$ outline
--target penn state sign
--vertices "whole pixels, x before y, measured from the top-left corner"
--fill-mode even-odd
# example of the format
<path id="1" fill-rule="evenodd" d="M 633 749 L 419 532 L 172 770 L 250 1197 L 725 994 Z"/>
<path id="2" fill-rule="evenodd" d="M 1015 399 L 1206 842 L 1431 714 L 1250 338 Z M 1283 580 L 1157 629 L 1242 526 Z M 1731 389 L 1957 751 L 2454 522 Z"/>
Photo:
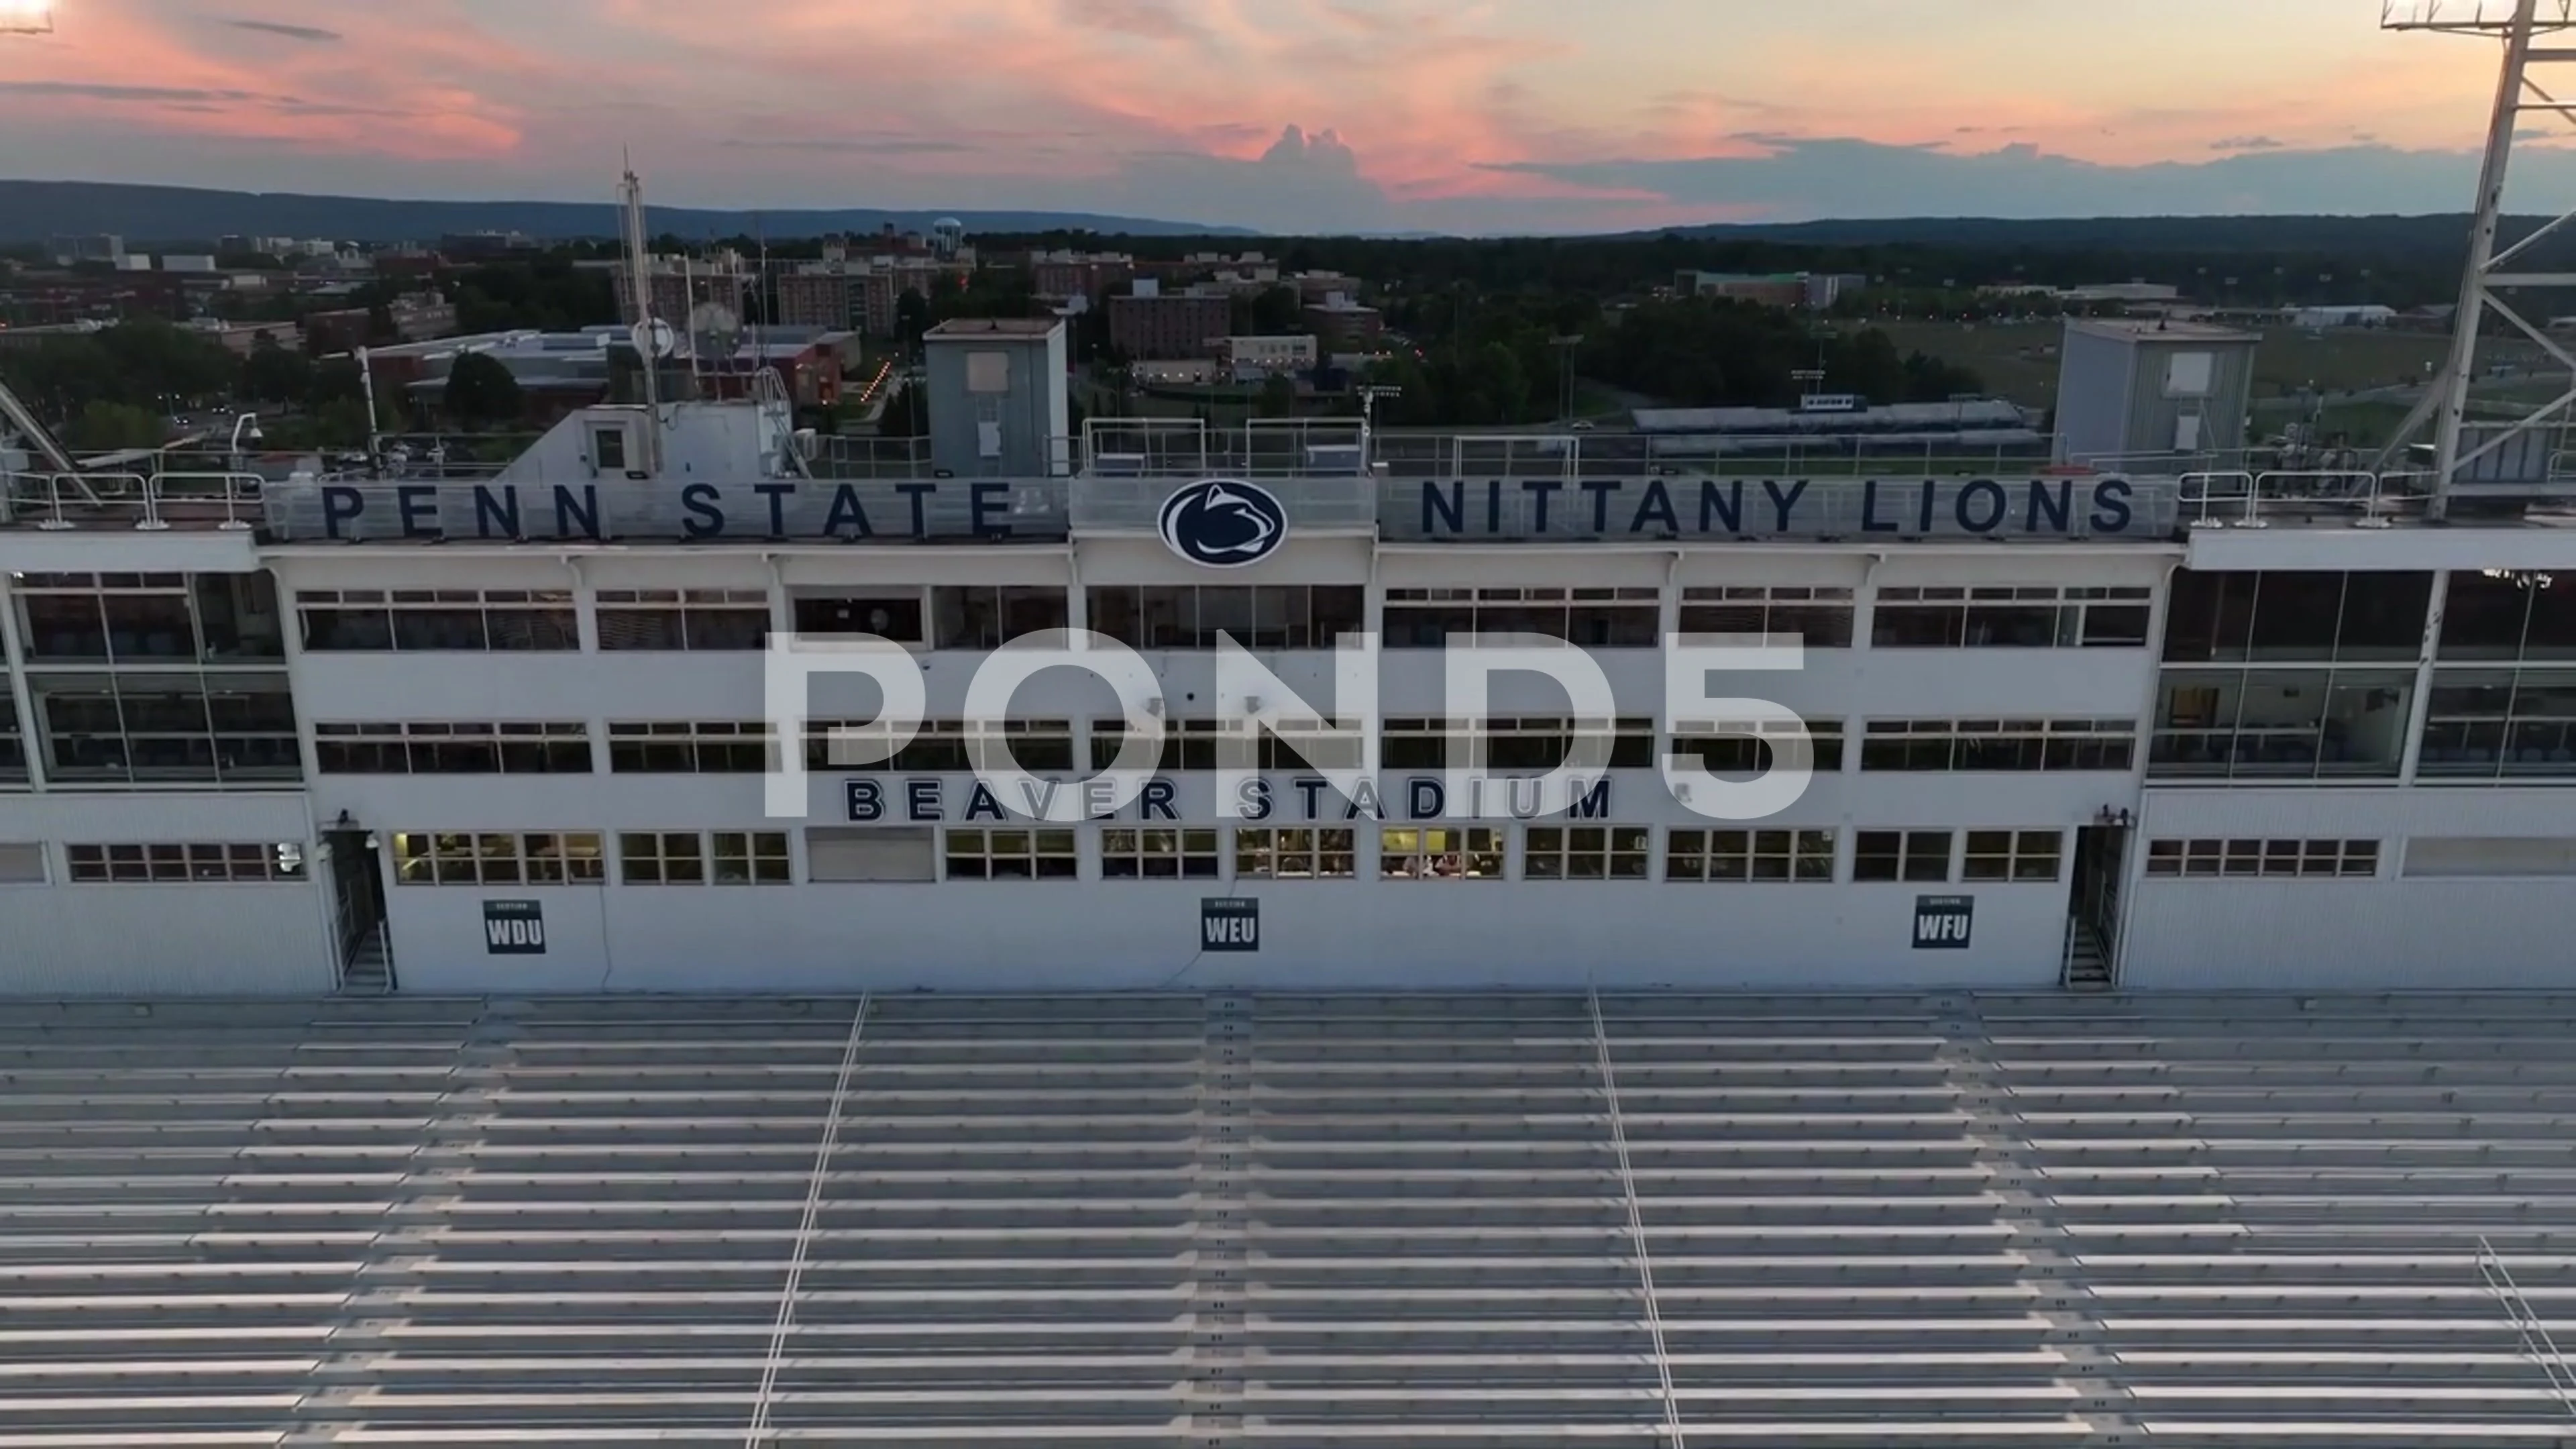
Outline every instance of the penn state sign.
<path id="1" fill-rule="evenodd" d="M 1073 502 L 1096 486 L 1117 530 L 1152 523 L 1173 553 L 1208 568 L 1242 567 L 1272 555 L 1289 532 L 1291 510 L 1269 489 L 1238 479 L 1201 479 L 1126 514 L 1137 479 L 1032 479 L 683 481 L 667 484 L 289 481 L 262 488 L 266 526 L 279 539 L 552 541 L 800 539 L 889 543 L 951 538 L 995 542 L 1062 539 L 1072 532 Z M 1352 516 L 1319 516 L 1312 498 L 1299 497 L 1300 518 L 1339 528 L 1375 519 L 1382 537 L 1401 540 L 1736 541 L 1893 537 L 2116 539 L 2171 536 L 2180 510 L 2177 479 L 2100 476 L 2023 478 L 1790 478 L 1628 476 L 1572 478 L 1401 478 L 1321 480 L 1345 491 Z"/>
<path id="2" fill-rule="evenodd" d="M 1287 537 L 1287 511 L 1275 496 L 1255 484 L 1235 479 L 1210 479 L 1182 487 L 1165 500 L 1158 514 L 1158 533 L 1169 550 L 1184 559 L 1211 568 L 1243 567 L 1258 562 L 1274 553 Z"/>

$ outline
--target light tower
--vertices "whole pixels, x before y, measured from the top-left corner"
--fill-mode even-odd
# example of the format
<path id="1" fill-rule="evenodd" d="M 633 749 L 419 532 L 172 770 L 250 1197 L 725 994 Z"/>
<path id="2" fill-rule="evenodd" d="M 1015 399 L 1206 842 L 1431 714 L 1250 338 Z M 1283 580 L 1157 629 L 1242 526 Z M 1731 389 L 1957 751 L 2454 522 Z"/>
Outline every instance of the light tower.
<path id="1" fill-rule="evenodd" d="M 2576 47 L 2556 42 L 2576 27 L 2576 0 L 2383 0 L 2382 29 L 2475 36 L 2502 41 L 2502 69 L 2473 210 L 2469 251 L 2449 358 L 2378 461 L 2382 472 L 2432 424 L 2435 451 L 2427 517 L 2444 518 L 2456 485 L 2494 483 L 2514 492 L 2561 488 L 2576 471 L 2559 463 L 2571 407 L 2576 405 L 2576 359 L 2500 295 L 2510 289 L 2576 286 L 2576 273 L 2530 271 L 2516 262 L 2576 217 L 2576 211 L 2553 209 L 2552 218 L 2527 237 L 2499 246 L 2509 164 L 2520 126 L 2544 114 L 2576 127 L 2576 107 L 2542 86 L 2535 74 L 2557 65 L 2561 75 L 2576 75 Z M 2466 416 L 2487 318 L 2491 313 L 2527 336 L 2570 373 L 2569 389 L 2535 409 L 2470 427 Z"/>

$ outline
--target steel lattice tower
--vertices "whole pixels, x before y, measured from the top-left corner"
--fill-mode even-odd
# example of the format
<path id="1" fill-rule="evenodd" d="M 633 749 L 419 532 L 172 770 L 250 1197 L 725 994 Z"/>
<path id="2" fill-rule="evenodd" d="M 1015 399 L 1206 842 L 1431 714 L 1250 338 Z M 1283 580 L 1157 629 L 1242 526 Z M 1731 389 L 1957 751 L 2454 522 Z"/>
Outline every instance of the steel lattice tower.
<path id="1" fill-rule="evenodd" d="M 2472 232 L 2451 350 L 2442 370 L 2379 459 L 2384 471 L 2430 422 L 2436 431 L 2428 517 L 2444 517 L 2456 484 L 2481 460 L 2536 432 L 2544 434 L 2545 475 L 2528 481 L 2548 485 L 2576 471 L 2563 466 L 2563 434 L 2576 401 L 2576 358 L 2503 298 L 2510 289 L 2576 286 L 2576 274 L 2519 270 L 2515 263 L 2576 217 L 2576 211 L 2560 211 L 2529 236 L 2498 246 L 2511 154 L 2524 121 L 2544 115 L 2576 127 L 2576 102 L 2561 101 L 2536 78 L 2553 64 L 2576 70 L 2576 48 L 2555 42 L 2576 27 L 2576 0 L 2383 0 L 2383 29 L 2483 37 L 2503 42 L 2502 68 L 2473 210 Z M 2553 400 L 2509 420 L 2467 427 L 2467 413 L 2487 318 L 2502 318 L 2568 370 L 2572 384 Z"/>

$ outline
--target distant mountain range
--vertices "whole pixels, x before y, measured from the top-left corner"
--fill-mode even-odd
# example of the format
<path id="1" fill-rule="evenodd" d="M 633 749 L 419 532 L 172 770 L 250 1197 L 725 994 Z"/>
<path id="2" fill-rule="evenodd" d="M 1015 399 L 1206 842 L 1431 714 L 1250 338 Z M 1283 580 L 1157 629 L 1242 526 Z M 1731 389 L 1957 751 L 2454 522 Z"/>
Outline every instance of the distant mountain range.
<path id="1" fill-rule="evenodd" d="M 0 244 L 39 242 L 56 235 L 115 233 L 134 243 L 207 240 L 225 235 L 315 237 L 358 242 L 433 241 L 444 233 L 515 232 L 546 240 L 612 238 L 620 231 L 616 207 L 607 203 L 399 200 L 83 182 L 0 180 Z M 899 230 L 926 230 L 938 217 L 955 216 L 972 233 L 1024 233 L 1071 229 L 1140 236 L 1250 236 L 1247 230 L 1117 216 L 1029 211 L 920 211 L 865 209 L 735 211 L 647 206 L 647 231 L 699 240 L 760 233 L 786 238 L 877 231 L 890 222 Z"/>
<path id="2" fill-rule="evenodd" d="M 407 200 L 82 182 L 0 180 L 0 245 L 40 242 L 53 236 L 114 232 L 141 249 L 168 243 L 203 243 L 224 235 L 318 237 L 357 242 L 431 241 L 448 233 L 517 232 L 545 241 L 613 238 L 619 229 L 615 206 L 605 202 Z M 1908 246 L 2003 252 L 2199 253 L 2436 254 L 2463 252 L 2469 223 L 2465 215 L 2369 216 L 2248 215 L 2026 220 L 1942 218 L 1720 224 L 1659 229 L 1626 235 L 1829 248 Z M 927 228 L 939 217 L 953 215 L 972 232 L 1015 234 L 1078 230 L 1143 237 L 1245 238 L 1263 235 L 1250 229 L 1101 214 L 996 210 L 954 212 L 863 208 L 726 210 L 648 206 L 648 230 L 698 240 L 763 233 L 780 238 Z M 2543 223 L 2536 217 L 2507 219 L 2505 236 L 2520 238 Z M 1442 234 L 1389 231 L 1366 236 L 1381 241 L 1444 239 Z"/>

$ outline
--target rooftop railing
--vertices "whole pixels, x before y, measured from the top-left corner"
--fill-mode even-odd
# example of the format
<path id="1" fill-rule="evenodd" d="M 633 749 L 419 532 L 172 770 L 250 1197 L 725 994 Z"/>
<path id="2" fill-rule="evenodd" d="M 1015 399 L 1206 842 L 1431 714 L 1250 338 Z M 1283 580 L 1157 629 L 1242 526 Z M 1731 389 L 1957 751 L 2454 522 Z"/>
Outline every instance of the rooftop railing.
<path id="1" fill-rule="evenodd" d="M 263 522 L 262 479 L 254 474 L 223 472 L 167 472 L 148 475 L 128 473 L 0 474 L 0 525 L 48 532 L 93 529 L 169 530 L 173 528 L 248 531 Z"/>
<path id="2" fill-rule="evenodd" d="M 1014 456 L 1039 462 L 1012 470 L 1015 476 L 1318 478 L 1366 475 L 1400 478 L 1592 478 L 1638 476 L 1727 477 L 1918 477 L 1959 478 L 2025 476 L 2050 462 L 2048 440 L 2034 433 L 1989 442 L 1963 443 L 1955 437 L 1814 438 L 1579 432 L 1364 430 L 1355 419 L 1217 426 L 1196 420 L 1103 419 L 1089 422 L 1079 436 L 1051 438 Z M 807 460 L 816 477 L 842 479 L 921 479 L 942 476 L 929 439 L 816 437 Z M 954 476 L 971 476 L 987 467 L 951 468 Z"/>

